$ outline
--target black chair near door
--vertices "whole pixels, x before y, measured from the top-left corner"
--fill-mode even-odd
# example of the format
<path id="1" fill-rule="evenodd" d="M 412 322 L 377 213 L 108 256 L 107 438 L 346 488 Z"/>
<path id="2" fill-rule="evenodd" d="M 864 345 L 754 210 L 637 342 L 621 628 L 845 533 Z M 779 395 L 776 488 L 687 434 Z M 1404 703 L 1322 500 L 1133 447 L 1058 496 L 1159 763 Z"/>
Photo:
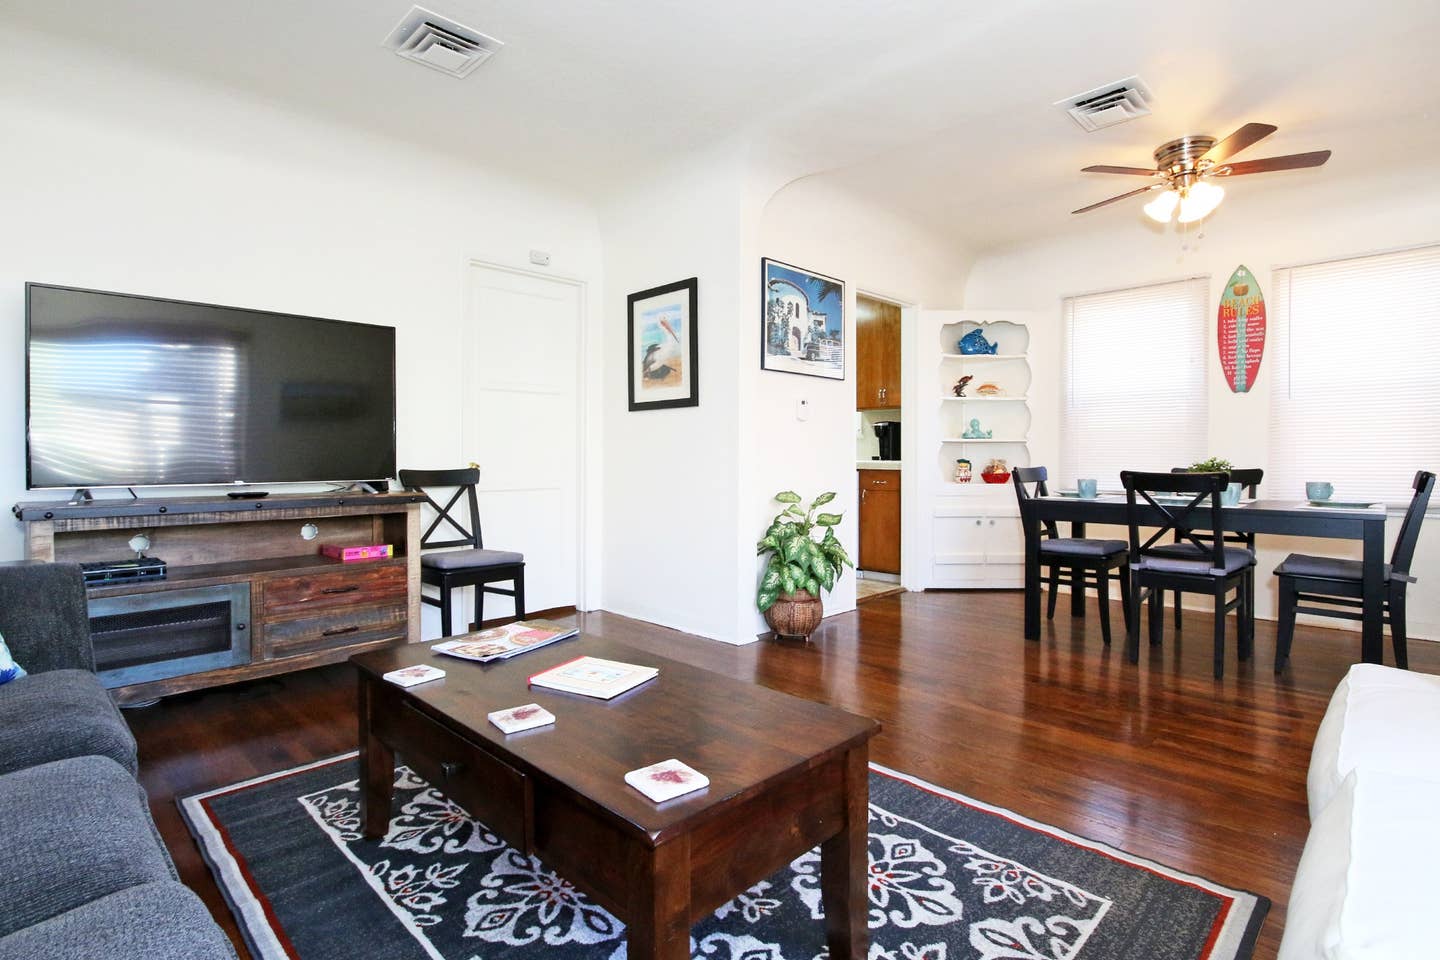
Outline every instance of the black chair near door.
<path id="1" fill-rule="evenodd" d="M 1262 468 L 1239 468 L 1228 471 L 1231 483 L 1240 483 L 1243 497 L 1256 498 L 1264 473 Z M 1157 553 L 1182 557 L 1196 555 L 1198 548 L 1178 530 L 1173 543 L 1157 546 Z M 1225 533 L 1226 542 L 1241 545 L 1255 554 L 1256 548 L 1256 537 L 1254 533 Z M 1182 597 L 1180 591 L 1174 594 L 1174 625 L 1178 631 L 1182 626 Z M 1252 565 L 1247 573 L 1246 597 L 1252 605 L 1255 597 L 1254 582 L 1254 566 Z M 1209 540 L 1210 533 L 1195 534 L 1195 539 L 1202 544 Z M 1187 467 L 1172 468 L 1172 473 L 1187 473 L 1192 471 Z M 1250 609 L 1243 613 L 1253 624 L 1254 610 Z"/>
<path id="2" fill-rule="evenodd" d="M 1223 534 L 1203 541 L 1191 531 L 1223 531 L 1220 496 L 1230 481 L 1227 473 L 1157 473 L 1122 471 L 1121 480 L 1126 491 L 1131 580 L 1129 629 L 1127 651 L 1131 663 L 1139 663 L 1139 623 L 1141 601 L 1148 599 L 1150 644 L 1155 647 L 1162 641 L 1164 626 L 1163 591 L 1206 593 L 1214 598 L 1214 678 L 1223 679 L 1227 613 L 1240 610 L 1237 644 L 1239 659 L 1249 658 L 1253 645 L 1253 622 L 1243 614 L 1252 608 L 1246 597 L 1247 572 L 1255 561 L 1252 550 L 1228 544 Z M 1175 531 L 1196 549 L 1192 556 L 1177 556 L 1163 537 Z M 1162 523 L 1142 543 L 1140 527 L 1156 527 L 1152 511 L 1158 511 Z"/>
<path id="3" fill-rule="evenodd" d="M 1057 600 L 1057 586 L 1066 585 L 1074 592 L 1094 586 L 1098 596 L 1103 642 L 1108 646 L 1111 642 L 1109 582 L 1112 577 L 1118 579 L 1127 630 L 1130 625 L 1130 577 L 1127 565 L 1128 549 L 1125 541 L 1082 538 L 1060 538 L 1054 521 L 1045 521 L 1039 549 L 1040 564 L 1048 570 L 1049 590 L 1046 619 L 1053 619 Z M 1048 470 L 1044 467 L 1015 467 L 1012 472 L 1012 481 L 1016 489 L 1022 516 L 1027 512 L 1032 496 L 1047 496 Z"/>
<path id="4" fill-rule="evenodd" d="M 1281 673 L 1289 659 L 1297 612 L 1361 621 L 1363 564 L 1359 560 L 1291 554 L 1274 571 L 1279 580 L 1279 618 L 1274 672 Z M 1416 582 L 1410 571 L 1420 529 L 1435 484 L 1436 474 L 1419 470 L 1412 481 L 1413 494 L 1397 535 L 1390 561 L 1385 568 L 1384 621 L 1390 625 L 1395 665 L 1408 670 L 1406 614 L 1406 594 L 1408 585 Z"/>
<path id="5" fill-rule="evenodd" d="M 483 623 L 484 594 L 488 593 L 513 597 L 515 617 L 525 618 L 524 555 L 518 552 L 484 548 L 476 492 L 480 469 L 472 467 L 452 470 L 399 470 L 399 482 L 408 491 L 423 493 L 436 515 L 421 535 L 421 584 L 438 587 L 439 597 L 422 596 L 422 602 L 441 608 L 441 635 L 451 636 L 451 598 L 453 590 L 475 586 L 475 624 Z M 454 493 L 442 505 L 429 491 L 453 489 Z M 495 587 L 494 583 L 512 582 L 513 588 Z M 458 515 L 462 499 L 468 516 Z"/>

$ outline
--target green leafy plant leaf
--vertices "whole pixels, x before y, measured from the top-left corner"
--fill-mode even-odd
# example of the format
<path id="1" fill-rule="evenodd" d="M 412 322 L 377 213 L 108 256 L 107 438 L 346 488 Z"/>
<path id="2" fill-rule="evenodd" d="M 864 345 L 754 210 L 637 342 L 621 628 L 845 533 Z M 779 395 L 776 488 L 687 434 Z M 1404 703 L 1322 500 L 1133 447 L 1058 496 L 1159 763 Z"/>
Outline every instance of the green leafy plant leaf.
<path id="1" fill-rule="evenodd" d="M 787 539 L 783 544 L 783 548 L 782 552 L 785 559 L 791 562 L 795 561 L 805 548 L 805 544 L 811 542 L 807 537 L 799 534 L 795 534 Z"/>
<path id="2" fill-rule="evenodd" d="M 816 516 L 815 521 L 816 525 L 832 528 L 837 525 L 842 521 L 842 515 L 830 513 L 821 513 Z"/>
<path id="3" fill-rule="evenodd" d="M 768 567 L 762 579 L 760 585 L 761 592 L 777 590 L 780 585 L 781 581 L 781 575 L 779 569 L 775 567 Z"/>
<path id="4" fill-rule="evenodd" d="M 778 597 L 778 590 L 762 590 L 757 593 L 757 606 L 760 612 L 765 612 L 772 606 Z"/>
<path id="5" fill-rule="evenodd" d="M 806 581 L 805 589 L 813 596 L 820 596 L 819 582 L 813 576 Z"/>
<path id="6" fill-rule="evenodd" d="M 779 591 L 781 595 L 789 596 L 794 593 L 794 581 L 789 572 L 788 566 L 781 574 Z"/>
<path id="7" fill-rule="evenodd" d="M 823 493 L 819 495 L 812 501 L 811 508 L 813 509 L 833 501 L 836 497 L 836 493 L 832 491 Z"/>
<path id="8" fill-rule="evenodd" d="M 776 494 L 773 499 L 778 502 L 789 504 L 795 504 L 801 502 L 801 497 L 796 493 L 792 491 L 783 491 Z"/>

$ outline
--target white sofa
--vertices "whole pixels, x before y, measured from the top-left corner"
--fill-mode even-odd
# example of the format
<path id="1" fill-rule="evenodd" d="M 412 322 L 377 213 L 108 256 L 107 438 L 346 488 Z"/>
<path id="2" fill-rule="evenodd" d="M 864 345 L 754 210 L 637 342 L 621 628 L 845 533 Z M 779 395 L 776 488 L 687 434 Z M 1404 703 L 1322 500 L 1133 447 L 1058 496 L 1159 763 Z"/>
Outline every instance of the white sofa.
<path id="1" fill-rule="evenodd" d="M 1279 960 L 1431 960 L 1440 956 L 1440 910 L 1429 878 L 1440 866 L 1440 677 L 1376 665 L 1355 664 L 1336 689 L 1315 739 L 1307 782 L 1311 826 L 1292 889 Z"/>

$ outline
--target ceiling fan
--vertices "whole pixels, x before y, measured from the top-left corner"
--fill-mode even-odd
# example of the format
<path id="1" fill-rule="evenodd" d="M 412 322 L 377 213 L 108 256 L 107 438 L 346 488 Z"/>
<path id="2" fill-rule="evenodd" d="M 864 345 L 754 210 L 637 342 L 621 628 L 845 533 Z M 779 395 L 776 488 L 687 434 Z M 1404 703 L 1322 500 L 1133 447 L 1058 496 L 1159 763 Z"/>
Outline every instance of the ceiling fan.
<path id="1" fill-rule="evenodd" d="M 1249 122 L 1221 141 L 1209 136 L 1186 136 L 1165 143 L 1154 151 L 1155 168 L 1097 165 L 1085 167 L 1082 172 L 1145 176 L 1155 181 L 1145 186 L 1075 210 L 1073 214 L 1084 213 L 1130 197 L 1155 191 L 1164 191 L 1144 206 L 1145 213 L 1157 222 L 1168 223 L 1179 208 L 1178 223 L 1189 223 L 1202 219 L 1215 209 L 1224 197 L 1224 189 L 1212 181 L 1228 177 L 1320 166 L 1329 159 L 1332 151 L 1326 150 L 1232 163 L 1228 162 L 1230 158 L 1276 131 L 1277 126 Z"/>

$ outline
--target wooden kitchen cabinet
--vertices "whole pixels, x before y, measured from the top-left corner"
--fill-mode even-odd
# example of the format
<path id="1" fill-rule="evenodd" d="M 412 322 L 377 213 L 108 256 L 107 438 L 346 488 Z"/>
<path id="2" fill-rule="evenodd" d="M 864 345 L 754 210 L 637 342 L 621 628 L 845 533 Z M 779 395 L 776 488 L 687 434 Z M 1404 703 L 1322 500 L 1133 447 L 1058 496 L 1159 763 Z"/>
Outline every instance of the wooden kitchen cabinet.
<path id="1" fill-rule="evenodd" d="M 876 470 L 859 470 L 860 506 L 859 569 L 896 574 L 900 574 L 901 525 L 900 473 L 896 471 Z"/>
<path id="2" fill-rule="evenodd" d="M 857 296 L 856 327 L 856 409 L 887 409 L 901 407 L 901 311 L 898 305 L 862 296 Z"/>

